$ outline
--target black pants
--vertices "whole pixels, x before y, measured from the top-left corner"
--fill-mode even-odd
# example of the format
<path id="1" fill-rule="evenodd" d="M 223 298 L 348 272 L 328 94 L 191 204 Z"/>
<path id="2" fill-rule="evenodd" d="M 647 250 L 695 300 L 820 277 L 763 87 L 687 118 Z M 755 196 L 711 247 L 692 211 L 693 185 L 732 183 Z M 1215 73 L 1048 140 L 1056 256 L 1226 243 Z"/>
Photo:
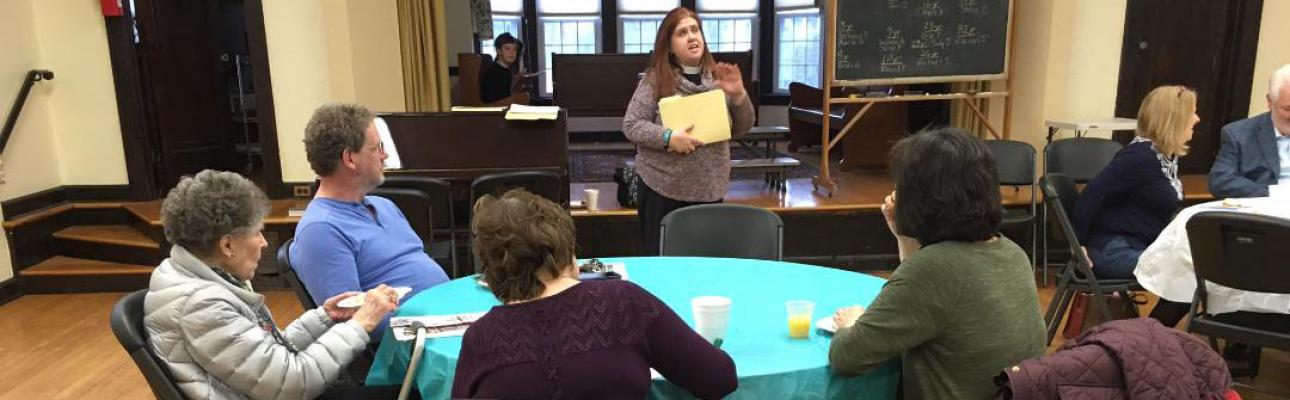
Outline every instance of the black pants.
<path id="1" fill-rule="evenodd" d="M 642 249 L 640 255 L 653 256 L 659 255 L 660 247 L 660 226 L 663 219 L 669 212 L 688 206 L 703 204 L 720 203 L 721 199 L 714 202 L 687 202 L 669 198 L 656 192 L 637 177 L 638 190 L 637 207 L 641 236 Z"/>

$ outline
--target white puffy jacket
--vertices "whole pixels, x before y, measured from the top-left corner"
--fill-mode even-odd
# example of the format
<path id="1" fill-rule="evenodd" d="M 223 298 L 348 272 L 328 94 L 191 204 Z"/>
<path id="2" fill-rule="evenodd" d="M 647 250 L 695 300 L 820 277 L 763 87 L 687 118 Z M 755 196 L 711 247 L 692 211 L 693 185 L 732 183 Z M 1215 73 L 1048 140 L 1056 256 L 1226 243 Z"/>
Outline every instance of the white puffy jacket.
<path id="1" fill-rule="evenodd" d="M 282 336 L 293 345 L 295 350 L 277 342 L 270 331 L 261 328 L 256 310 L 267 309 L 262 295 L 238 287 L 219 277 L 211 268 L 180 246 L 173 246 L 170 256 L 152 274 L 144 306 L 146 327 L 152 348 L 166 364 L 186 397 L 194 399 L 311 399 L 319 396 L 349 362 L 364 349 L 369 341 L 369 334 L 353 320 L 335 325 L 322 309 L 308 310 L 282 332 Z"/>

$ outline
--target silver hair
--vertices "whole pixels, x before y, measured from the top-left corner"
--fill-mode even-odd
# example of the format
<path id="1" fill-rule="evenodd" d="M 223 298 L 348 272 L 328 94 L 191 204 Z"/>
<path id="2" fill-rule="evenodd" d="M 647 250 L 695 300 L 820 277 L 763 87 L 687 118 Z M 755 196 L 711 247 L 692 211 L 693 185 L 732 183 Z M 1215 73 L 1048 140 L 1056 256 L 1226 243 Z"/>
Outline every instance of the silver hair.
<path id="1" fill-rule="evenodd" d="M 183 178 L 169 193 L 162 204 L 161 216 L 165 237 L 170 243 L 180 246 L 199 256 L 209 256 L 217 249 L 219 241 L 224 235 L 236 235 L 248 233 L 260 224 L 269 211 L 269 203 L 265 194 L 249 180 L 235 173 L 205 170 L 192 177 Z"/>
<path id="2" fill-rule="evenodd" d="M 329 103 L 316 109 L 306 125 L 304 141 L 307 159 L 313 171 L 319 176 L 329 176 L 336 170 L 344 150 L 359 152 L 366 141 L 365 132 L 376 116 L 369 110 L 361 105 L 344 103 Z"/>
<path id="3" fill-rule="evenodd" d="M 1271 76 L 1269 80 L 1269 86 L 1268 97 L 1270 101 L 1275 102 L 1279 101 L 1280 92 L 1290 81 L 1290 64 L 1285 64 L 1276 70 Z"/>

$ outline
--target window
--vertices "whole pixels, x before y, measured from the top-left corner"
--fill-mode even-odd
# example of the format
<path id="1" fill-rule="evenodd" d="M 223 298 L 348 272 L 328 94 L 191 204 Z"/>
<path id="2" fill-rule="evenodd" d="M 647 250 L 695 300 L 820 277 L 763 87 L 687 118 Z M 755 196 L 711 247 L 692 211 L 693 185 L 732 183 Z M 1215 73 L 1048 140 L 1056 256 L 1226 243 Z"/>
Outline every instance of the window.
<path id="1" fill-rule="evenodd" d="M 799 82 L 821 87 L 821 53 L 820 14 L 818 9 L 796 9 L 787 11 L 777 11 L 776 19 L 777 27 L 776 43 L 775 91 L 781 93 L 787 92 L 790 83 Z"/>
<path id="2" fill-rule="evenodd" d="M 696 4 L 698 13 L 703 22 L 704 36 L 710 52 L 716 52 L 748 51 L 755 46 L 755 37 L 758 0 L 697 0 Z"/>
<path id="3" fill-rule="evenodd" d="M 621 37 L 623 53 L 648 53 L 652 51 L 658 28 L 665 16 L 659 15 L 657 16 L 633 16 L 629 17 L 625 16 L 621 18 L 621 22 L 622 28 Z"/>
<path id="4" fill-rule="evenodd" d="M 539 18 L 539 40 L 542 53 L 539 62 L 539 67 L 544 73 L 539 86 L 543 94 L 551 94 L 553 90 L 552 54 L 593 54 L 598 52 L 600 0 L 537 0 Z"/>
<path id="5" fill-rule="evenodd" d="M 541 19 L 543 35 L 541 39 L 542 43 L 542 52 L 541 67 L 543 71 L 542 90 L 546 95 L 553 92 L 552 54 L 592 54 L 597 53 L 597 39 L 599 35 L 597 28 L 598 22 L 596 18 L 574 17 L 555 17 Z"/>
<path id="6" fill-rule="evenodd" d="M 504 33 L 509 33 L 518 39 L 523 38 L 520 29 L 521 17 L 517 15 L 512 15 L 494 14 L 492 18 L 492 22 L 494 37 L 481 40 L 481 52 L 496 57 L 496 50 L 494 46 L 494 39 Z"/>
<path id="7" fill-rule="evenodd" d="M 724 52 L 747 51 L 753 48 L 753 29 L 755 14 L 744 15 L 740 14 L 714 14 L 716 15 L 701 16 L 705 40 L 710 52 Z"/>

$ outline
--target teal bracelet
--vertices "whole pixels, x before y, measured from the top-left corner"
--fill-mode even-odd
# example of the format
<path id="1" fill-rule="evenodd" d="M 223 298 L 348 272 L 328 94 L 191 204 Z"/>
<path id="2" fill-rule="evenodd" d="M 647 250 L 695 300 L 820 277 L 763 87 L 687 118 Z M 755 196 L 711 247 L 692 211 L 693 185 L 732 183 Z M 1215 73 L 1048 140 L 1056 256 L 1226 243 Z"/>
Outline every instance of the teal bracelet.
<path id="1" fill-rule="evenodd" d="M 668 129 L 664 132 L 663 137 L 664 147 L 665 149 L 669 146 L 671 136 L 673 132 L 671 129 Z"/>

